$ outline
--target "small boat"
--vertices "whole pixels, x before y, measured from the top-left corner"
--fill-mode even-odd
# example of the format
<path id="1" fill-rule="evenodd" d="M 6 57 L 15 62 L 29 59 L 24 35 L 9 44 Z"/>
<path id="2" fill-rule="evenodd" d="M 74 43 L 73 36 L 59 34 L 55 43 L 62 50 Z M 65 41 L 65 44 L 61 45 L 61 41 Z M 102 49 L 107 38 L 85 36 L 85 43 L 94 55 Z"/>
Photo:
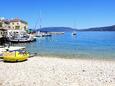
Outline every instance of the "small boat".
<path id="1" fill-rule="evenodd" d="M 8 46 L 4 47 L 5 51 L 14 51 L 21 50 L 25 50 L 25 47 L 12 46 Z"/>
<path id="2" fill-rule="evenodd" d="M 77 32 L 75 31 L 71 33 L 73 34 L 71 35 L 77 35 Z"/>
<path id="3" fill-rule="evenodd" d="M 48 37 L 52 36 L 52 34 L 46 31 L 41 31 L 43 32 L 38 31 L 37 33 L 36 31 L 36 37 Z"/>
<path id="4" fill-rule="evenodd" d="M 44 37 L 48 37 L 53 36 L 49 33 L 45 33 L 41 36 Z"/>
<path id="5" fill-rule="evenodd" d="M 37 31 L 36 33 L 36 37 L 42 37 L 42 35 L 40 31 Z"/>
<path id="6" fill-rule="evenodd" d="M 27 53 L 24 47 L 11 47 L 7 49 L 7 48 L 5 49 L 8 51 L 4 51 L 3 54 L 3 60 L 6 61 L 11 62 L 24 61 L 28 59 L 30 55 L 28 52 Z"/>

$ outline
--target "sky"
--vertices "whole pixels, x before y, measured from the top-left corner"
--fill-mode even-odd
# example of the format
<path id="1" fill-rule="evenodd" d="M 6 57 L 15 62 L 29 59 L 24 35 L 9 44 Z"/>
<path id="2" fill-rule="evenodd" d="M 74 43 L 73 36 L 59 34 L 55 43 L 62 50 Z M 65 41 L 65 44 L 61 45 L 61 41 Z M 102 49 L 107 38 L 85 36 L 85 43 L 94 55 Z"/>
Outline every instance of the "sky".
<path id="1" fill-rule="evenodd" d="M 103 26 L 114 25 L 115 23 L 115 0 L 0 0 L 0 17 L 9 18 L 7 19 L 16 18 L 20 18 L 28 22 L 29 26 L 29 28 L 39 28 L 40 25 L 42 25 L 42 27 L 71 27 L 79 29 L 81 29 L 93 27 L 99 27 Z"/>

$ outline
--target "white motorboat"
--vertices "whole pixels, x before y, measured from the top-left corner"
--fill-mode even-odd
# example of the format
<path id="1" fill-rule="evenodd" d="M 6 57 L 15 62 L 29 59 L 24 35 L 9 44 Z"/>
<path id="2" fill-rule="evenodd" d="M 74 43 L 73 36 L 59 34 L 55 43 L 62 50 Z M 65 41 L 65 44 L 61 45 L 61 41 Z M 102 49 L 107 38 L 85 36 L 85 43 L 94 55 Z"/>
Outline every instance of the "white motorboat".
<path id="1" fill-rule="evenodd" d="M 36 38 L 31 35 L 27 35 L 25 36 L 21 36 L 23 37 L 17 36 L 15 36 L 8 38 L 9 41 L 15 43 L 20 43 L 29 42 L 36 41 Z"/>

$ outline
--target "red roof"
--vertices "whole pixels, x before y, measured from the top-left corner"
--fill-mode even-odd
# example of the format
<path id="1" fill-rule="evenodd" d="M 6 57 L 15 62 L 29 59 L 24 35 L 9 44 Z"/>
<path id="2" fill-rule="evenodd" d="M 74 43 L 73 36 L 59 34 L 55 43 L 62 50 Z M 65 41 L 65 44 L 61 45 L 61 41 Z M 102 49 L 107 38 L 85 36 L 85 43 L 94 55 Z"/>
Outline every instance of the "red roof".
<path id="1" fill-rule="evenodd" d="M 13 19 L 10 19 L 12 20 L 6 19 L 0 20 L 0 21 L 9 23 L 12 22 L 21 22 L 27 24 L 27 22 L 17 18 Z"/>
<path id="2" fill-rule="evenodd" d="M 10 22 L 19 22 L 21 20 L 19 19 L 14 19 L 10 20 Z"/>
<path id="3" fill-rule="evenodd" d="M 27 22 L 17 18 L 15 19 L 10 20 L 10 22 L 21 22 L 27 24 Z"/>

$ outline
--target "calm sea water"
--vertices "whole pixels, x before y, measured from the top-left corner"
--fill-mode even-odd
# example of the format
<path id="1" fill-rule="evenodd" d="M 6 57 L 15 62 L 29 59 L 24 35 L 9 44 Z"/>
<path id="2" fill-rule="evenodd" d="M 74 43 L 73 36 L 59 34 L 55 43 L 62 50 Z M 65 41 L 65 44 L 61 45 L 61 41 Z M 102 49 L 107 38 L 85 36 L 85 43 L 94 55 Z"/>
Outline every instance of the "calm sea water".
<path id="1" fill-rule="evenodd" d="M 115 32 L 77 32 L 77 34 L 78 35 L 74 36 L 73 37 L 71 33 L 66 33 L 63 35 L 54 35 L 51 37 L 47 37 L 37 38 L 37 41 L 35 42 L 25 44 L 21 44 L 21 45 L 25 45 L 27 50 L 30 52 L 35 53 L 37 53 L 42 56 L 53 56 L 67 58 L 85 58 L 102 59 L 115 59 Z"/>

